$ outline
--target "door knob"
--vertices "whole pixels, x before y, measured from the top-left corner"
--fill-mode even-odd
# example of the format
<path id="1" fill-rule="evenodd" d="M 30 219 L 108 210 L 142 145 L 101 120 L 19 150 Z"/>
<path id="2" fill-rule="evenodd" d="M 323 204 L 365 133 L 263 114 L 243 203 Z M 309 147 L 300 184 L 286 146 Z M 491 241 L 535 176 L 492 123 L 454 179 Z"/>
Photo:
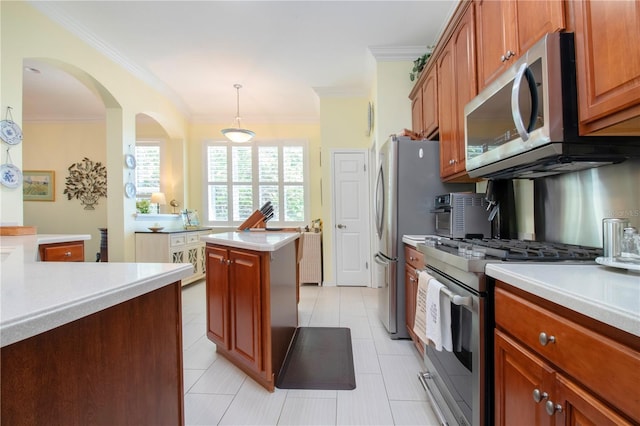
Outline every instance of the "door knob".
<path id="1" fill-rule="evenodd" d="M 338 224 L 337 227 L 339 229 L 344 229 L 348 226 L 342 224 Z"/>

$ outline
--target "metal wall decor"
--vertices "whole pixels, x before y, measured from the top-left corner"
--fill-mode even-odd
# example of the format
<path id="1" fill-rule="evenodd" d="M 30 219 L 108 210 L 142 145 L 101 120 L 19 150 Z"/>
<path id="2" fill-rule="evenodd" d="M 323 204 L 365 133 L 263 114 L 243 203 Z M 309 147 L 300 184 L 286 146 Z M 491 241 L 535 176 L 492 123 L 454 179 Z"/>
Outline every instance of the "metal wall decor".
<path id="1" fill-rule="evenodd" d="M 85 157 L 82 161 L 71 165 L 68 169 L 70 174 L 66 179 L 66 187 L 63 193 L 67 195 L 68 200 L 75 198 L 80 200 L 85 210 L 95 210 L 94 206 L 100 197 L 107 197 L 107 172 L 106 167 L 100 162 L 95 162 Z"/>

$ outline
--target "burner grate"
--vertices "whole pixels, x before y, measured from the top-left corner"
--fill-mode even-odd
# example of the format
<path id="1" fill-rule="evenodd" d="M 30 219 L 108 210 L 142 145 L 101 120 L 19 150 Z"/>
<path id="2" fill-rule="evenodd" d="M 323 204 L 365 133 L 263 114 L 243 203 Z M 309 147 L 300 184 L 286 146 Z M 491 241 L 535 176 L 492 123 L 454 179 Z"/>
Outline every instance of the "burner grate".
<path id="1" fill-rule="evenodd" d="M 496 257 L 503 260 L 526 261 L 560 261 L 564 260 L 579 261 L 593 261 L 598 257 L 603 255 L 602 249 L 598 248 L 567 244 L 548 242 L 542 242 L 522 240 L 486 239 L 469 239 L 453 240 L 441 239 L 440 244 L 452 247 L 471 247 L 475 249 L 480 248 L 485 249 L 487 256 Z"/>

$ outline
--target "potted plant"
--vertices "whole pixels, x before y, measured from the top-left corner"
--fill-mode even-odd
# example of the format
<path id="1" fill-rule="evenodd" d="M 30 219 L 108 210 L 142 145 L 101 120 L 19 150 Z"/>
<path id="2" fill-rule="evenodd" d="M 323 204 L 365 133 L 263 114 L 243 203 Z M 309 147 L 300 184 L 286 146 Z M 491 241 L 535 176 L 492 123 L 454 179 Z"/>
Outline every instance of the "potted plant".
<path id="1" fill-rule="evenodd" d="M 431 50 L 427 53 L 426 53 L 414 60 L 414 65 L 409 75 L 411 81 L 415 81 L 423 70 L 425 66 L 431 55 Z"/>

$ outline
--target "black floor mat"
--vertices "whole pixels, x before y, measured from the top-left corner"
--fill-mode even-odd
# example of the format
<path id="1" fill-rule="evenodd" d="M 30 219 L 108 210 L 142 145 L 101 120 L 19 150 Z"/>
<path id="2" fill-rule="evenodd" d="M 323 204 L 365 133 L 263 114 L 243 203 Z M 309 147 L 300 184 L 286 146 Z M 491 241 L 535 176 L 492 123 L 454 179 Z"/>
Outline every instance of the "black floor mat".
<path id="1" fill-rule="evenodd" d="M 343 390 L 352 390 L 356 387 L 350 329 L 346 328 L 322 327 L 298 327 L 295 333 L 281 370 L 276 381 L 276 387 L 283 389 Z"/>

